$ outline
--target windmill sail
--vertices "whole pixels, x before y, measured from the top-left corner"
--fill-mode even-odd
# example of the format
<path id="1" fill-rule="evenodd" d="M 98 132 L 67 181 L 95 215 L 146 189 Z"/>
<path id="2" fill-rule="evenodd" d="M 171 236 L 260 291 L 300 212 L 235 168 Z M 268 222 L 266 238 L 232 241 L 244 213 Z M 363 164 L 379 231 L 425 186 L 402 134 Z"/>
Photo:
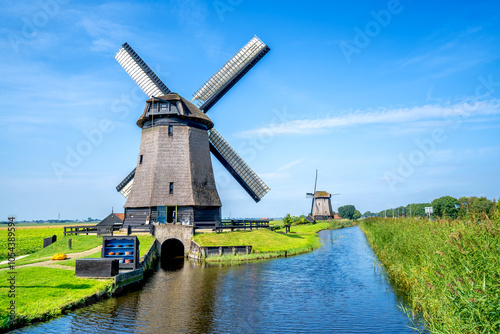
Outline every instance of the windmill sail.
<path id="1" fill-rule="evenodd" d="M 227 62 L 206 82 L 193 95 L 193 100 L 198 100 L 198 107 L 205 113 L 241 79 L 270 49 L 267 45 L 262 42 L 257 36 L 254 36 L 246 45 Z"/>
<path id="2" fill-rule="evenodd" d="M 200 108 L 205 113 L 260 60 L 270 49 L 259 39 L 255 36 L 195 93 L 193 100 L 198 100 Z M 222 137 L 213 127 L 209 132 L 210 150 L 236 180 L 257 203 L 271 190 Z M 168 88 L 130 46 L 126 42 L 116 54 L 115 58 L 130 76 L 149 97 L 153 96 L 157 97 L 172 93 Z M 130 193 L 135 179 L 135 169 L 115 188 L 126 198 Z"/>
<path id="3" fill-rule="evenodd" d="M 163 83 L 149 67 L 129 45 L 125 43 L 116 54 L 115 58 L 130 76 L 135 81 L 148 97 L 155 96 L 161 96 L 170 93 L 170 91 L 167 86 Z"/>
<path id="4" fill-rule="evenodd" d="M 256 202 L 260 201 L 270 189 L 250 167 L 245 162 L 224 139 L 213 127 L 209 132 L 210 148 L 212 153 L 224 166 L 236 180 Z"/>
<path id="5" fill-rule="evenodd" d="M 116 187 L 117 191 L 121 193 L 125 198 L 127 198 L 131 190 L 135 176 L 136 168 L 134 168 L 131 173 L 128 174 L 120 184 Z"/>

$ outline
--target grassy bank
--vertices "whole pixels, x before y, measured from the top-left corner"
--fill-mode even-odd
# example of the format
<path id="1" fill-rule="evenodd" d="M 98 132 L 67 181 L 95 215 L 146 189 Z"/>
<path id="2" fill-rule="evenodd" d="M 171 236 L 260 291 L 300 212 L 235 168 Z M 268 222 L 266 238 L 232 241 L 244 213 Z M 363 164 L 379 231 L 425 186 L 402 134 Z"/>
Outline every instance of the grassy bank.
<path id="1" fill-rule="evenodd" d="M 74 271 L 62 269 L 39 267 L 23 267 L 16 270 L 16 278 L 15 299 L 7 298 L 10 288 L 7 279 L 12 275 L 5 271 L 0 271 L 0 294 L 3 296 L 0 299 L 0 331 L 4 331 L 15 323 L 20 324 L 26 324 L 35 319 L 40 320 L 45 319 L 60 314 L 62 310 L 71 306 L 85 301 L 86 299 L 95 294 L 104 294 L 111 291 L 112 284 L 112 280 L 98 280 L 78 278 L 74 276 Z M 10 317 L 8 311 L 11 299 L 15 301 L 15 306 L 16 316 L 13 322 Z"/>
<path id="2" fill-rule="evenodd" d="M 436 221 L 405 219 L 373 219 L 366 220 L 360 224 L 377 256 L 383 263 L 392 279 L 407 293 L 414 312 L 420 313 L 426 321 L 427 328 L 434 333 L 500 333 L 500 222 L 490 221 L 478 224 L 461 221 Z"/>
<path id="3" fill-rule="evenodd" d="M 222 256 L 208 257 L 206 260 L 210 262 L 235 262 L 278 257 L 285 256 L 285 251 L 287 256 L 299 254 L 311 251 L 320 246 L 319 238 L 316 232 L 326 229 L 334 229 L 344 227 L 352 226 L 352 222 L 341 220 L 343 221 L 319 222 L 316 224 L 296 225 L 291 227 L 291 233 L 285 234 L 283 228 L 272 231 L 265 229 L 230 232 L 198 234 L 194 236 L 194 240 L 201 246 L 252 246 L 252 254 L 232 256 L 228 255 Z"/>
<path id="4" fill-rule="evenodd" d="M 61 253 L 70 254 L 85 251 L 96 247 L 102 244 L 102 238 L 97 237 L 94 235 L 75 235 L 63 237 L 56 242 L 46 247 L 36 251 L 24 258 L 15 261 L 17 266 L 34 263 L 42 261 L 46 261 L 48 257 L 52 257 L 55 253 Z M 68 239 L 72 239 L 72 247 L 70 251 L 68 246 Z M 9 264 L 1 264 L 0 268 L 7 268 Z M 42 238 L 39 237 L 34 239 L 36 240 L 44 242 Z"/>
<path id="5" fill-rule="evenodd" d="M 75 235 L 62 238 L 55 243 L 43 249 L 36 251 L 27 257 L 16 261 L 15 276 L 15 299 L 8 297 L 10 289 L 10 283 L 6 280 L 11 277 L 11 270 L 0 271 L 0 314 L 0 333 L 13 326 L 17 327 L 27 324 L 34 320 L 44 320 L 59 314 L 65 309 L 84 303 L 90 298 L 96 295 L 108 295 L 112 290 L 112 279 L 100 280 L 76 278 L 74 269 L 76 261 L 75 259 L 54 262 L 55 265 L 66 265 L 68 269 L 63 269 L 52 267 L 37 267 L 33 266 L 17 267 L 21 265 L 43 261 L 56 253 L 64 253 L 68 254 L 90 250 L 102 244 L 102 238 L 92 235 Z M 146 254 L 156 238 L 149 235 L 139 235 L 140 246 L 139 251 L 141 256 Z M 14 320 L 9 316 L 8 309 L 11 300 L 15 300 L 16 316 Z M 87 258 L 92 257 L 97 258 L 101 256 L 101 251 L 85 256 L 79 255 Z M 68 238 L 72 238 L 72 250 L 68 250 Z"/>

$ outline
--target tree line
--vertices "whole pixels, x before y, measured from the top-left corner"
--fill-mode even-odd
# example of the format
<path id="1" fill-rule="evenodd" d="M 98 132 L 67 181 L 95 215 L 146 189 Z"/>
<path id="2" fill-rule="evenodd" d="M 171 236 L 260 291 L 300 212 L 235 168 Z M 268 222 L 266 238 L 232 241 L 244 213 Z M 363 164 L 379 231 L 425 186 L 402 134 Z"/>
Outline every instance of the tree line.
<path id="1" fill-rule="evenodd" d="M 451 196 L 444 196 L 433 200 L 431 203 L 412 203 L 405 206 L 401 206 L 394 208 L 385 209 L 377 213 L 373 213 L 368 211 L 363 214 L 363 217 L 379 216 L 380 217 L 426 217 L 425 207 L 432 207 L 433 211 L 431 218 L 450 219 L 470 219 L 481 220 L 486 216 L 490 217 L 500 211 L 500 206 L 495 199 L 490 200 L 485 197 L 475 197 L 477 196 L 455 198 Z"/>

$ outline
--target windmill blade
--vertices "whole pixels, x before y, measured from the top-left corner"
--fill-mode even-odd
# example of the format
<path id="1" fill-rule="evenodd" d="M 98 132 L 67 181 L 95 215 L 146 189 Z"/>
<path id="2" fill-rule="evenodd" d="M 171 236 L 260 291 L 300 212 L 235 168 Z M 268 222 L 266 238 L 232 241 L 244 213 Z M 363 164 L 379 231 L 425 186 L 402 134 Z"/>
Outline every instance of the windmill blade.
<path id="1" fill-rule="evenodd" d="M 236 180 L 256 202 L 260 201 L 270 189 L 260 178 L 243 160 L 213 127 L 209 132 L 210 150 Z"/>
<path id="2" fill-rule="evenodd" d="M 128 174 L 120 183 L 116 188 L 118 192 L 119 192 L 126 198 L 127 198 L 131 190 L 135 176 L 136 168 L 134 168 L 131 173 Z"/>
<path id="3" fill-rule="evenodd" d="M 198 107 L 205 113 L 241 79 L 270 49 L 267 45 L 262 42 L 256 35 L 252 39 L 227 62 L 206 82 L 193 94 L 193 100 L 198 100 Z"/>
<path id="4" fill-rule="evenodd" d="M 125 43 L 116 54 L 115 58 L 130 76 L 135 81 L 148 97 L 155 96 L 161 96 L 170 93 L 170 91 L 167 86 L 163 83 L 149 67 L 129 45 Z"/>

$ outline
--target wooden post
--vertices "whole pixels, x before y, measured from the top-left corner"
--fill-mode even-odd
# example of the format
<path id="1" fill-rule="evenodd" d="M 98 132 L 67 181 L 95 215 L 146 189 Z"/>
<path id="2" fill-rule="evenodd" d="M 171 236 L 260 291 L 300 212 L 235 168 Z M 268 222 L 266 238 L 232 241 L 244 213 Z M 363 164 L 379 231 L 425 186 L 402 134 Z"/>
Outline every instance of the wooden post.
<path id="1" fill-rule="evenodd" d="M 222 256 L 223 254 L 223 249 L 221 245 L 219 248 L 219 256 Z"/>
<path id="2" fill-rule="evenodd" d="M 70 251 L 72 247 L 72 239 L 68 239 L 68 245 Z"/>
<path id="3" fill-rule="evenodd" d="M 233 256 L 236 255 L 236 247 L 232 247 L 232 252 Z"/>

